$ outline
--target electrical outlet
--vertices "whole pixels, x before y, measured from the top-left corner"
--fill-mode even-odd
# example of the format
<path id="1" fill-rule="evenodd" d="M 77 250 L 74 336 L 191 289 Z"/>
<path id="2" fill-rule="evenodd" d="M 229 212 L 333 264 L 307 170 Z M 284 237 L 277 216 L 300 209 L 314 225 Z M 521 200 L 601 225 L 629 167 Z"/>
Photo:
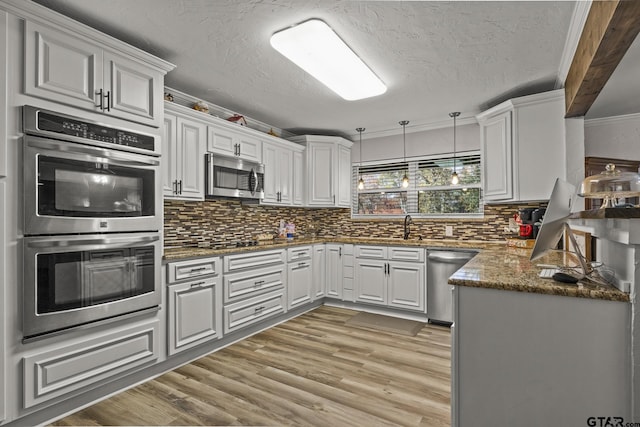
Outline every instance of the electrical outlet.
<path id="1" fill-rule="evenodd" d="M 449 237 L 453 236 L 453 227 L 450 225 L 446 225 L 445 228 L 445 236 Z"/>

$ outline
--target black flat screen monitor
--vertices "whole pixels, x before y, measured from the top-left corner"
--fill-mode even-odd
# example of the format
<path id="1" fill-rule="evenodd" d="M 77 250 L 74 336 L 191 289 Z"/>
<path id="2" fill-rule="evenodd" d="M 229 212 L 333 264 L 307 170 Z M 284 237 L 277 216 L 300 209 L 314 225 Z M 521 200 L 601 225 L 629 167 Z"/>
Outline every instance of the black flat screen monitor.
<path id="1" fill-rule="evenodd" d="M 576 193 L 576 187 L 558 177 L 552 191 L 547 208 L 530 257 L 531 261 L 537 259 L 549 251 L 556 249 L 558 242 L 562 236 L 565 228 L 566 220 L 570 215 L 574 197 Z"/>

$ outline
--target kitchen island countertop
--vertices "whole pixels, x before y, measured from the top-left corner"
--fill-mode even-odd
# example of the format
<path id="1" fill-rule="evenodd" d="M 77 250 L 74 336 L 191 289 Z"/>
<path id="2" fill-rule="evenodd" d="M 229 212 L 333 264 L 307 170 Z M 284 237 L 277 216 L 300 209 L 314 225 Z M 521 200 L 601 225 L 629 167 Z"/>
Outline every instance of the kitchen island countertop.
<path id="1" fill-rule="evenodd" d="M 550 253 L 535 261 L 529 261 L 531 249 L 505 247 L 501 248 L 491 247 L 486 248 L 449 278 L 448 283 L 452 285 L 554 295 L 625 302 L 630 302 L 629 294 L 619 290 L 611 285 L 603 285 L 588 281 L 582 281 L 577 284 L 566 284 L 549 279 L 545 279 L 538 277 L 541 269 L 537 264 L 565 265 L 563 257 L 572 256 L 560 253 Z"/>

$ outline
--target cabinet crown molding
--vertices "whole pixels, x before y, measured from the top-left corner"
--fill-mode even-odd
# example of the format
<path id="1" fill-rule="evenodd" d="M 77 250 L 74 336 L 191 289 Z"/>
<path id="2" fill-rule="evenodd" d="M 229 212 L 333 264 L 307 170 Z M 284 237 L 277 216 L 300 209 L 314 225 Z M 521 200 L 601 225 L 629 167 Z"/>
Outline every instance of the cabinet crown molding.
<path id="1" fill-rule="evenodd" d="M 174 64 L 157 57 L 143 50 L 128 44 L 122 41 L 54 11 L 31 1 L 19 0 L 0 0 L 0 9 L 4 10 L 18 17 L 58 30 L 69 31 L 76 37 L 84 37 L 92 42 L 100 44 L 104 48 L 112 50 L 116 53 L 128 55 L 166 74 L 176 67 Z"/>
<path id="2" fill-rule="evenodd" d="M 476 118 L 480 124 L 489 118 L 497 114 L 514 109 L 515 107 L 519 107 L 547 102 L 556 99 L 564 99 L 564 89 L 559 89 L 510 99 L 495 106 L 476 115 Z"/>
<path id="3" fill-rule="evenodd" d="M 321 142 L 330 143 L 335 143 L 350 148 L 354 143 L 342 137 L 336 136 L 314 135 L 301 135 L 289 138 L 287 140 L 297 143 Z"/>

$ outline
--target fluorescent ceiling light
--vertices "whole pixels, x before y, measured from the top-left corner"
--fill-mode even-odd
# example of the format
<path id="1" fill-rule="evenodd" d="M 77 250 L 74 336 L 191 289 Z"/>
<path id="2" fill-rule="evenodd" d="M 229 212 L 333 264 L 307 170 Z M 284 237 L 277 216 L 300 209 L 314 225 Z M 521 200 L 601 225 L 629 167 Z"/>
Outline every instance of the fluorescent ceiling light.
<path id="1" fill-rule="evenodd" d="M 317 19 L 311 19 L 295 26 L 285 29 L 273 34 L 270 41 L 272 46 L 290 60 L 346 100 L 356 100 L 376 96 L 386 92 L 386 86 L 340 38 L 326 23 Z"/>

